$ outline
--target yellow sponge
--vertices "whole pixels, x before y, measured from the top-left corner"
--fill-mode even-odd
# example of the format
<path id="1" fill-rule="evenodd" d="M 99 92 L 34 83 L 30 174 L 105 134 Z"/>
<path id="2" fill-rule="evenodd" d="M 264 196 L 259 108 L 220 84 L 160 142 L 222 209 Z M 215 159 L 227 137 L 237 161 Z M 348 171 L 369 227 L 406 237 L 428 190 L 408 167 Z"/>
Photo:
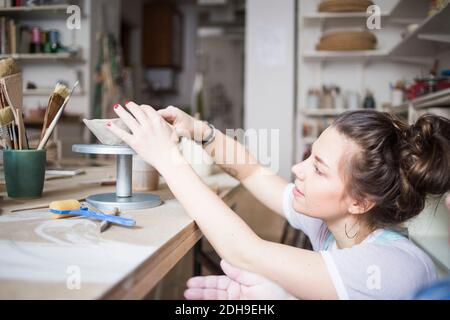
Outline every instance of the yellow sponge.
<path id="1" fill-rule="evenodd" d="M 74 210 L 78 210 L 82 207 L 81 206 L 80 202 L 76 200 L 66 200 L 62 201 L 55 201 L 51 203 L 50 202 L 49 208 L 55 210 L 61 211 Z M 50 213 L 50 216 L 55 219 L 60 219 L 72 217 L 76 216 L 78 215 L 64 214 L 60 214 Z"/>

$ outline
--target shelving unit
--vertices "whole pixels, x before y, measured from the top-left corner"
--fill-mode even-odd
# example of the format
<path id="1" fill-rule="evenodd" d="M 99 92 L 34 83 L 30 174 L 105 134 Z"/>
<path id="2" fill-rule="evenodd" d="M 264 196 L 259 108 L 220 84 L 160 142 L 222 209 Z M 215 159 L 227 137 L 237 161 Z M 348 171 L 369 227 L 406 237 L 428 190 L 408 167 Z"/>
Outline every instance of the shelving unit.
<path id="1" fill-rule="evenodd" d="M 381 18 L 386 18 L 388 22 L 400 24 L 405 24 L 419 23 L 417 29 L 412 32 L 390 49 L 383 49 L 359 51 L 325 51 L 307 50 L 302 52 L 303 58 L 329 61 L 343 59 L 371 59 L 388 58 L 394 60 L 413 63 L 430 65 L 433 61 L 431 56 L 450 48 L 450 21 L 449 17 L 450 13 L 450 3 L 440 11 L 430 17 L 426 17 L 427 1 L 411 1 L 399 0 L 396 6 L 389 12 L 385 12 L 381 14 Z M 367 16 L 365 12 L 350 13 L 307 13 L 303 15 L 303 19 L 308 20 L 339 20 L 360 19 L 362 22 Z M 416 13 L 411 16 L 407 16 L 405 12 L 411 12 Z"/>
<path id="2" fill-rule="evenodd" d="M 49 53 L 28 53 L 6 54 L 0 55 L 0 59 L 8 58 L 12 58 L 18 61 L 22 70 L 24 82 L 30 81 L 42 86 L 51 86 L 58 81 L 63 80 L 73 83 L 77 80 L 78 74 L 82 74 L 84 79 L 90 78 L 90 67 L 88 62 L 82 55 L 87 54 L 91 39 L 85 36 L 83 29 L 90 28 L 90 22 L 85 13 L 92 5 L 90 0 L 74 0 L 69 4 L 63 1 L 59 4 L 12 7 L 0 8 L 0 15 L 13 19 L 22 25 L 34 26 L 38 26 L 44 29 L 58 29 L 60 32 L 60 41 L 71 49 L 67 52 Z M 66 10 L 72 5 L 78 5 L 81 10 L 81 17 L 82 29 L 69 30 L 66 26 L 66 20 L 71 13 Z M 43 103 L 43 99 L 35 99 L 44 95 L 42 91 L 37 95 L 30 92 L 24 92 L 25 114 L 27 106 L 34 107 L 39 103 Z M 88 99 L 83 99 L 86 106 L 90 103 Z M 42 74 L 42 70 L 48 71 Z M 74 74 L 76 69 L 77 75 Z"/>
<path id="3" fill-rule="evenodd" d="M 390 48 L 395 44 L 396 38 L 391 36 L 392 32 L 399 34 L 404 27 L 398 24 L 398 19 L 404 18 L 398 11 L 405 5 L 401 3 L 392 4 L 389 0 L 374 0 L 375 4 L 379 5 L 381 9 L 382 27 L 390 29 L 379 34 L 375 31 L 378 39 L 383 38 L 378 49 L 374 50 L 348 51 L 317 51 L 314 47 L 320 36 L 331 28 L 335 28 L 340 30 L 351 29 L 366 30 L 367 12 L 332 13 L 316 12 L 319 0 L 314 1 L 301 2 L 299 10 L 299 52 L 300 56 L 299 69 L 300 78 L 298 92 L 298 127 L 297 133 L 301 138 L 303 123 L 322 125 L 321 120 L 334 118 L 349 109 L 309 109 L 306 102 L 308 89 L 319 89 L 324 85 L 336 84 L 341 88 L 341 94 L 345 96 L 345 91 L 352 91 L 353 94 L 358 93 L 361 105 L 367 88 L 372 90 L 370 82 L 371 74 L 375 73 L 373 65 L 380 63 L 390 63 Z M 306 149 L 313 138 L 305 139 L 300 140 L 300 146 L 296 153 L 296 160 L 300 161 Z M 339 73 L 332 76 L 333 72 L 344 72 L 352 75 L 353 81 L 342 82 Z M 387 83 L 386 85 L 384 96 L 389 96 Z M 396 20 L 395 26 L 391 27 L 391 20 Z M 390 43 L 383 40 L 386 33 Z M 377 100 L 377 105 L 381 105 L 383 101 Z M 397 56 L 395 59 L 405 61 Z M 305 73 L 309 75 L 302 78 Z M 410 62 L 416 62 L 414 58 Z"/>
<path id="4" fill-rule="evenodd" d="M 390 52 L 390 56 L 417 56 L 427 58 L 435 55 L 447 49 L 450 49 L 450 36 L 449 32 L 450 28 L 450 4 L 448 4 L 438 12 L 422 21 L 417 28 L 398 43 Z"/>
<path id="5" fill-rule="evenodd" d="M 416 98 L 416 99 L 404 102 L 404 103 L 398 106 L 394 106 L 391 108 L 395 109 L 400 108 L 404 108 L 411 105 L 413 107 L 418 110 L 433 107 L 450 107 L 450 88 L 448 89 L 442 90 Z"/>
<path id="6" fill-rule="evenodd" d="M 32 27 L 37 26 L 45 30 L 57 29 L 60 33 L 60 40 L 62 44 L 68 47 L 70 52 L 62 52 L 55 54 L 29 54 L 1 55 L 0 59 L 11 57 L 18 61 L 22 72 L 24 84 L 24 109 L 26 120 L 34 114 L 31 110 L 45 107 L 56 82 L 63 81 L 71 86 L 76 80 L 80 80 L 80 90 L 75 92 L 65 111 L 66 115 L 74 115 L 83 118 L 90 118 L 94 95 L 94 78 L 95 68 L 100 50 L 97 35 L 102 32 L 113 34 L 117 40 L 120 29 L 120 24 L 112 24 L 107 21 L 119 21 L 120 11 L 120 0 L 77 0 L 69 1 L 61 0 L 53 1 L 54 5 L 41 5 L 29 7 L 22 7 L 0 8 L 0 15 L 16 20 L 18 24 Z M 82 122 L 76 123 L 69 123 L 62 121 L 53 137 L 59 142 L 58 147 L 59 155 L 70 157 L 74 156 L 71 149 L 72 144 L 86 143 L 89 139 L 89 135 Z M 80 29 L 69 29 L 66 25 L 66 19 L 73 13 L 66 10 L 72 5 L 78 5 L 81 10 L 80 14 L 81 22 Z M 35 90 L 26 90 L 27 83 L 32 83 L 39 88 Z M 32 135 L 32 131 L 28 133 Z"/>

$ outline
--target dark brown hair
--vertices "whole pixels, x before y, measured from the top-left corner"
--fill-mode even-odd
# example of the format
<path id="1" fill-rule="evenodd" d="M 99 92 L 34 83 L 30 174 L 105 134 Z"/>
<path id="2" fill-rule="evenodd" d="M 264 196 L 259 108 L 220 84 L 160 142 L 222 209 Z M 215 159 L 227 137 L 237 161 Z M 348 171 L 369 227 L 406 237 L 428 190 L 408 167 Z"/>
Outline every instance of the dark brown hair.
<path id="1" fill-rule="evenodd" d="M 411 126 L 390 114 L 373 110 L 348 111 L 338 117 L 331 126 L 358 145 L 360 150 L 351 156 L 344 166 L 344 174 L 347 192 L 356 199 L 363 201 L 367 199 L 373 201 L 376 205 L 362 216 L 370 227 L 392 227 L 397 226 L 420 213 L 423 209 L 428 195 L 440 196 L 450 190 L 450 120 L 439 116 L 428 114 L 423 115 Z"/>

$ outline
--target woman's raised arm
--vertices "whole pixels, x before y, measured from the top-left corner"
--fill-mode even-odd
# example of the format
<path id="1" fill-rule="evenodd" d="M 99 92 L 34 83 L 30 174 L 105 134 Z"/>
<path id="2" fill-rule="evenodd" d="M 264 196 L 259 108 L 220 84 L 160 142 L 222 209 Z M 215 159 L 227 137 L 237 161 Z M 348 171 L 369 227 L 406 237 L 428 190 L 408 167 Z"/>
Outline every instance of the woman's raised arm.
<path id="1" fill-rule="evenodd" d="M 215 138 L 213 142 L 205 147 L 205 150 L 223 170 L 241 182 L 256 198 L 270 209 L 284 217 L 282 206 L 282 200 L 283 192 L 288 182 L 270 170 L 262 166 L 249 152 L 244 145 L 216 129 Z M 207 138 L 211 133 L 211 128 L 203 122 L 192 117 L 176 107 L 168 107 L 168 108 L 157 111 L 165 120 L 172 124 L 179 135 L 194 139 L 198 141 Z"/>

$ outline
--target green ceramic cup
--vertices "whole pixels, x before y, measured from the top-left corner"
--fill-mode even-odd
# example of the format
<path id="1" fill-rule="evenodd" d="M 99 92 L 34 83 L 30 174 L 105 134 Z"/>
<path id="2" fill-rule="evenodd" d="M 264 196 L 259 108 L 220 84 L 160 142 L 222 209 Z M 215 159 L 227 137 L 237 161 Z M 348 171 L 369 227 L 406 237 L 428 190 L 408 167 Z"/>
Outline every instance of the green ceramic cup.
<path id="1" fill-rule="evenodd" d="M 5 178 L 7 193 L 10 198 L 24 200 L 40 198 L 42 195 L 45 179 L 46 154 L 46 150 L 4 150 L 3 154 L 4 160 L 4 164 Z"/>

